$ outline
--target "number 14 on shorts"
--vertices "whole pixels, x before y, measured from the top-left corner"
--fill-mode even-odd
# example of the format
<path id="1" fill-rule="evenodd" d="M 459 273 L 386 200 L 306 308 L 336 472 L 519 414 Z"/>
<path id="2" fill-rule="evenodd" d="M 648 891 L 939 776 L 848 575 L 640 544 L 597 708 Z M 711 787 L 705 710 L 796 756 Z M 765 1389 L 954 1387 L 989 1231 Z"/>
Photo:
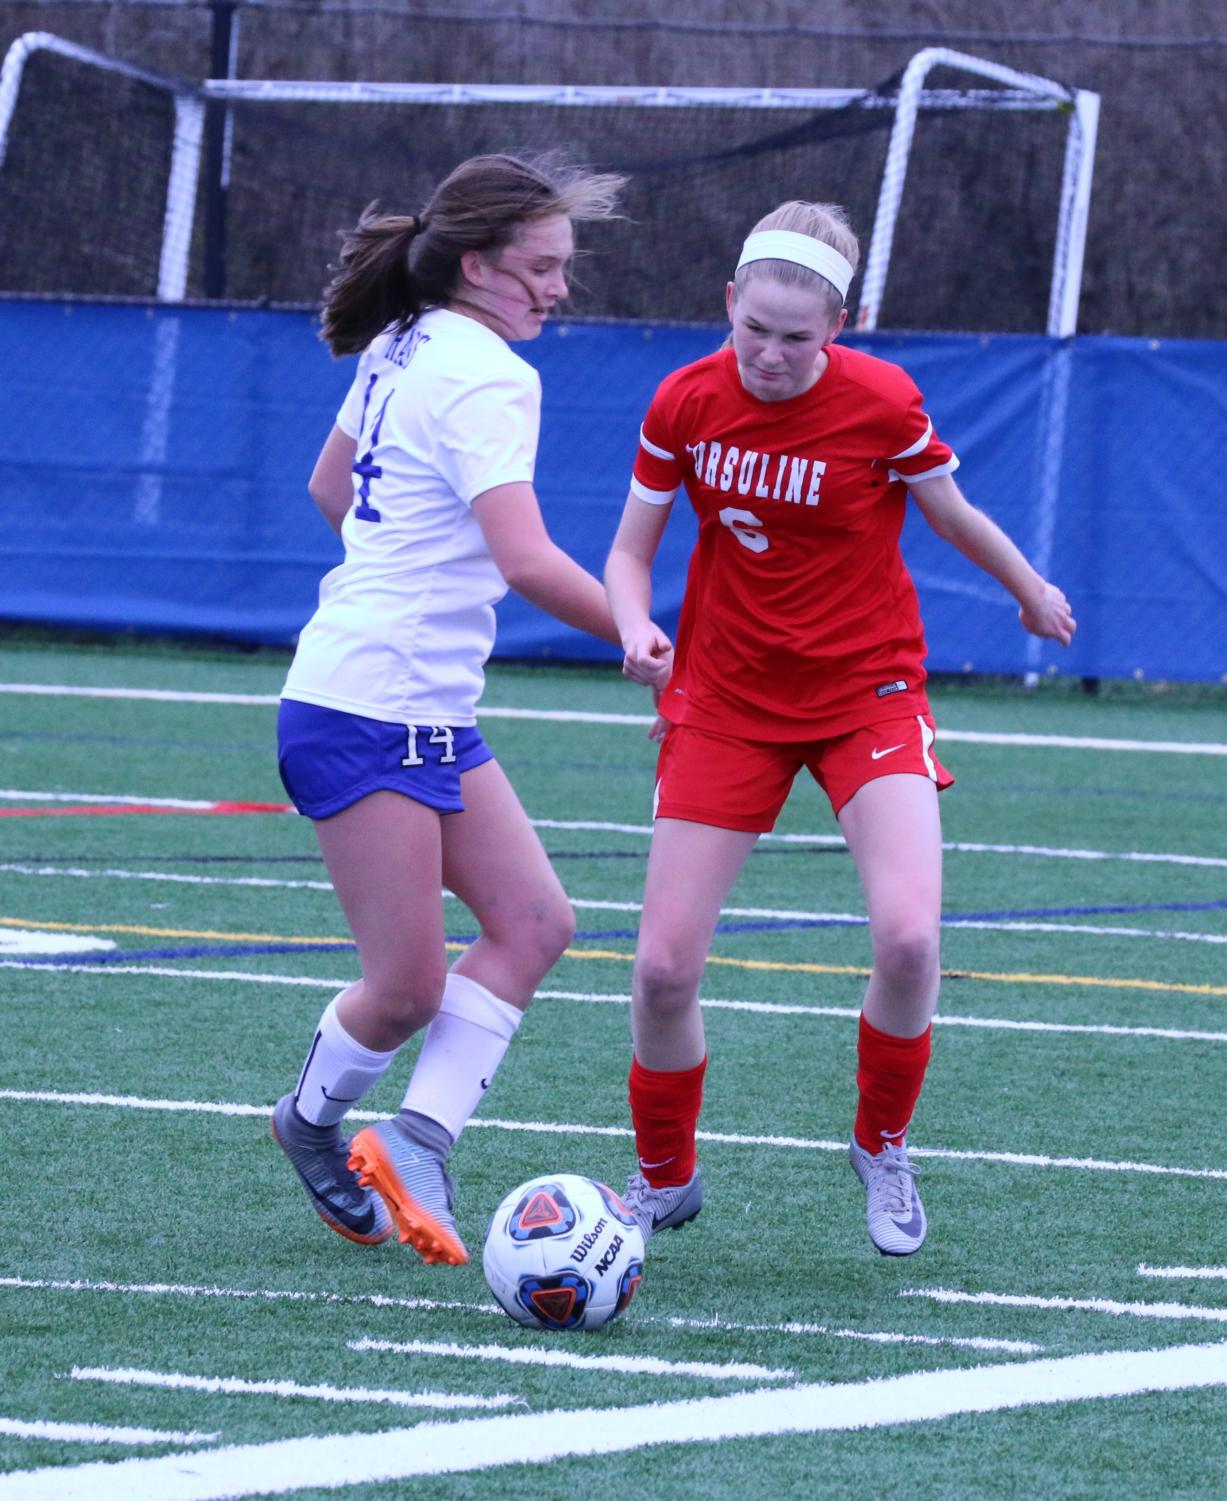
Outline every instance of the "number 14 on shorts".
<path id="1" fill-rule="evenodd" d="M 429 735 L 425 743 L 429 745 L 440 745 L 445 748 L 438 757 L 438 765 L 448 765 L 456 763 L 457 757 L 454 747 L 454 735 L 451 727 L 429 726 L 406 726 L 407 740 L 407 753 L 401 760 L 402 767 L 416 767 L 426 765 L 426 758 L 419 750 L 419 736 L 429 729 Z"/>

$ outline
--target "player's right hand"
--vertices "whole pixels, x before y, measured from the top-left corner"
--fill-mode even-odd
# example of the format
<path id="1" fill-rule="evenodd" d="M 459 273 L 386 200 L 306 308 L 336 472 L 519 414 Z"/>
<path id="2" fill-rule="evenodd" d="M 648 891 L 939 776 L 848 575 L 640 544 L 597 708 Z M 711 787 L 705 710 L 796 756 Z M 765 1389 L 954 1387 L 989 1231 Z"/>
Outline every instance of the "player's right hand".
<path id="1" fill-rule="evenodd" d="M 1064 594 L 1057 586 L 1045 581 L 1038 597 L 1021 605 L 1019 612 L 1020 623 L 1032 634 L 1057 641 L 1063 646 L 1069 647 L 1077 627 L 1069 602 Z"/>
<path id="2" fill-rule="evenodd" d="M 623 672 L 629 679 L 657 690 L 663 689 L 671 674 L 673 662 L 673 648 L 671 640 L 654 622 L 648 621 L 641 627 L 623 637 L 624 657 Z"/>

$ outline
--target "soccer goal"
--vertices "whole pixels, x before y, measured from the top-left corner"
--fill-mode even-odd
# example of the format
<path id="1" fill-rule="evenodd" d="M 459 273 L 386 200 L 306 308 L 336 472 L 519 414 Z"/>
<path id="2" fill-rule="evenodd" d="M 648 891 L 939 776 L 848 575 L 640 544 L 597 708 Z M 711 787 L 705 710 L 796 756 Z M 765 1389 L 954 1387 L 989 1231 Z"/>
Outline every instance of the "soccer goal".
<path id="1" fill-rule="evenodd" d="M 1076 325 L 1099 96 L 947 49 L 925 49 L 896 77 L 870 89 L 722 89 L 170 79 L 43 33 L 30 33 L 12 44 L 0 74 L 0 291 L 147 297 L 173 302 L 200 297 L 206 285 L 237 302 L 315 303 L 343 231 L 372 199 L 391 211 L 414 211 L 449 168 L 476 151 L 564 149 L 574 159 L 629 175 L 624 220 L 586 228 L 571 311 L 576 316 L 674 322 L 719 322 L 720 293 L 743 234 L 756 219 L 786 197 L 842 202 L 865 245 L 856 327 L 1073 333 Z M 205 151 L 209 119 L 223 121 L 220 151 Z"/>

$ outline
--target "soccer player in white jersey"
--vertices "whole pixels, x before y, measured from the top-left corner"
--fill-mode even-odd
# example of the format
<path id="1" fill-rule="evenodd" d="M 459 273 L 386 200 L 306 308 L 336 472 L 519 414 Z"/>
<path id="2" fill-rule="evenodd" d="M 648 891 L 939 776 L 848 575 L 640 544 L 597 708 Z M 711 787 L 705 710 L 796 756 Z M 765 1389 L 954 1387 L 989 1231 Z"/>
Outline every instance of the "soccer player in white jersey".
<path id="1" fill-rule="evenodd" d="M 908 1255 L 920 1248 L 928 1228 L 905 1138 L 930 1056 L 930 1024 L 939 988 L 941 841 L 937 793 L 952 781 L 934 753 L 935 727 L 925 693 L 925 644 L 915 591 L 897 546 L 909 492 L 930 526 L 1016 596 L 1024 628 L 1067 645 L 1076 626 L 1063 593 L 1040 576 L 999 528 L 964 498 L 952 476 L 958 460 L 934 432 L 913 381 L 897 366 L 836 344 L 858 255 L 857 240 L 838 206 L 790 202 L 761 219 L 747 239 L 725 298 L 732 329 L 730 346 L 667 377 L 649 407 L 624 515 L 608 561 L 606 583 L 631 677 L 640 677 L 670 646 L 649 617 L 651 565 L 677 490 L 684 487 L 700 521 L 679 627 L 673 676 L 659 703 L 663 720 L 654 828 L 633 982 L 631 1104 L 640 1164 L 627 1193 L 646 1232 L 678 1226 L 697 1215 L 703 1194 L 694 1145 L 707 1054 L 697 988 L 724 899 L 760 834 L 771 829 L 797 772 L 806 767 L 827 793 L 859 873 L 868 909 L 874 961 L 859 1025 L 856 1112 L 849 1159 L 866 1189 L 869 1237 L 883 1254 Z"/>
<path id="2" fill-rule="evenodd" d="M 515 793 L 476 728 L 475 710 L 494 637 L 494 605 L 510 587 L 557 618 L 616 644 L 619 640 L 601 584 L 549 540 L 532 486 L 540 407 L 540 377 L 508 344 L 534 338 L 566 291 L 574 221 L 610 217 L 622 178 L 495 154 L 466 161 L 445 180 L 418 217 L 364 216 L 343 245 L 340 271 L 326 293 L 322 335 L 335 355 L 361 353 L 354 381 L 312 473 L 309 492 L 345 544 L 345 560 L 322 581 L 319 608 L 304 629 L 284 688 L 278 726 L 281 776 L 298 809 L 313 820 L 325 862 L 358 948 L 362 975 L 324 1010 L 297 1084 L 276 1106 L 272 1128 L 321 1219 L 354 1242 L 377 1244 L 397 1232 L 429 1262 L 464 1263 L 468 1256 L 455 1224 L 447 1155 L 491 1081 L 541 978 L 560 956 L 575 930 L 571 906 Z M 404 1041 L 426 1029 L 400 1114 L 344 1139 L 340 1122 L 384 1074 Z M 481 933 L 449 970 L 446 965 L 441 889 L 444 885 L 471 909 Z M 658 654 L 638 672 L 640 681 L 660 686 L 669 664 Z"/>

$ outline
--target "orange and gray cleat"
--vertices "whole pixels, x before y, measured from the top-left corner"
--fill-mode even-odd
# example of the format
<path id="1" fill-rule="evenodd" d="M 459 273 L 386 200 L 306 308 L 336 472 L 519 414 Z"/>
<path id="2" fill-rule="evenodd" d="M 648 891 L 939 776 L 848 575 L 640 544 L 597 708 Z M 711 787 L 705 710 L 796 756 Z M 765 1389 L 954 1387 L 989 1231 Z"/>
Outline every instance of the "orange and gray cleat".
<path id="1" fill-rule="evenodd" d="M 349 1165 L 364 1187 L 376 1192 L 394 1221 L 402 1243 L 411 1245 L 427 1263 L 464 1264 L 470 1260 L 452 1219 L 453 1187 L 440 1153 L 415 1140 L 398 1120 L 388 1120 L 358 1132 L 351 1143 Z"/>

